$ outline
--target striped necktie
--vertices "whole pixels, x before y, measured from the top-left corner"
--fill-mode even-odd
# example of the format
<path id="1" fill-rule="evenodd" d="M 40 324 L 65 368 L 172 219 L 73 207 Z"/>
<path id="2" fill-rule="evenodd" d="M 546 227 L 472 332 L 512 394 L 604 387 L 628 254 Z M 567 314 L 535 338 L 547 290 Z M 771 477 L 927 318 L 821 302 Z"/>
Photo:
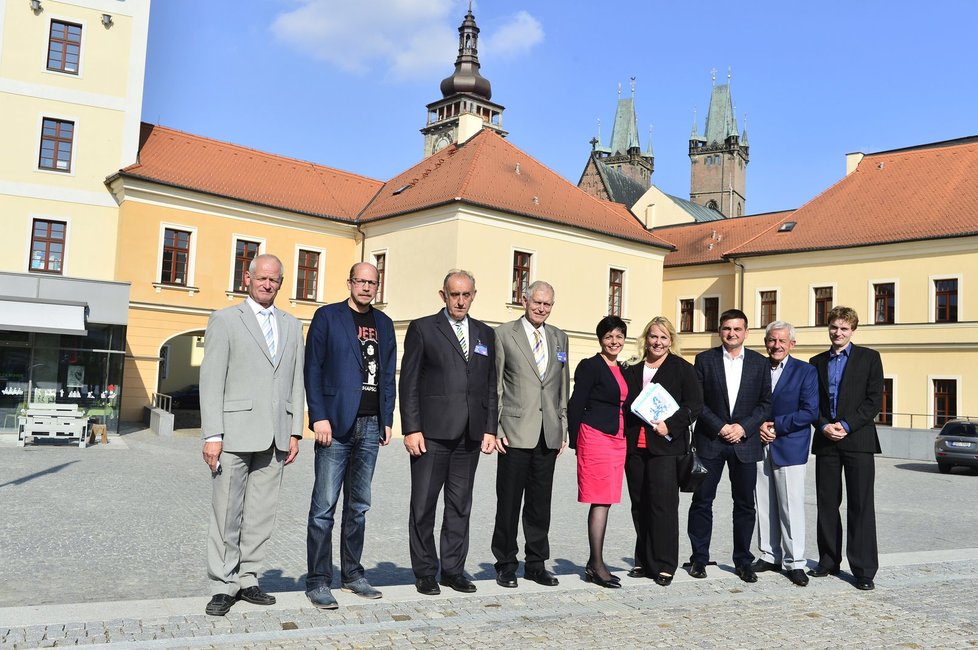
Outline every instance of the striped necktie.
<path id="1" fill-rule="evenodd" d="M 272 311 L 269 309 L 264 309 L 258 312 L 263 318 L 261 324 L 262 331 L 273 363 L 276 363 L 276 347 L 274 333 L 272 325 Z"/>
<path id="2" fill-rule="evenodd" d="M 454 321 L 455 332 L 461 347 L 464 356 L 467 361 L 469 356 L 466 338 L 464 332 L 462 328 L 462 321 Z"/>
<path id="3" fill-rule="evenodd" d="M 533 331 L 534 339 L 533 354 L 540 378 L 542 379 L 546 373 L 547 363 L 542 342 L 542 336 L 538 328 Z"/>

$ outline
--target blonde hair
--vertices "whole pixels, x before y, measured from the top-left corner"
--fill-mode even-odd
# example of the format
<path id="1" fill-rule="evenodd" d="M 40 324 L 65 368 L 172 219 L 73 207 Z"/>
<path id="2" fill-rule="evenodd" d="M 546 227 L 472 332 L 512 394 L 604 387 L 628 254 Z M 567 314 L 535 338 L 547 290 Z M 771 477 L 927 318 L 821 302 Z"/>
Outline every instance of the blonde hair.
<path id="1" fill-rule="evenodd" d="M 628 359 L 627 365 L 632 365 L 641 362 L 645 359 L 647 352 L 647 344 L 646 340 L 652 327 L 657 327 L 667 333 L 671 338 L 669 349 L 670 353 L 679 353 L 679 347 L 678 336 L 674 326 L 669 319 L 663 316 L 656 316 L 647 323 L 638 339 L 636 355 Z"/>

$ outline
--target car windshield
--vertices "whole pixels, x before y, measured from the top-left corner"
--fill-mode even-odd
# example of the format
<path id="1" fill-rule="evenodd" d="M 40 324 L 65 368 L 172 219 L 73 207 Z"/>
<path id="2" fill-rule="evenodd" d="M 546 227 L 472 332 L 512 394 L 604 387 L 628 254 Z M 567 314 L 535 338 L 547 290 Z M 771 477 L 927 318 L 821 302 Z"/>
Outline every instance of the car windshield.
<path id="1" fill-rule="evenodd" d="M 978 437 L 978 423 L 969 422 L 965 423 L 950 423 L 946 424 L 939 435 L 945 436 Z"/>

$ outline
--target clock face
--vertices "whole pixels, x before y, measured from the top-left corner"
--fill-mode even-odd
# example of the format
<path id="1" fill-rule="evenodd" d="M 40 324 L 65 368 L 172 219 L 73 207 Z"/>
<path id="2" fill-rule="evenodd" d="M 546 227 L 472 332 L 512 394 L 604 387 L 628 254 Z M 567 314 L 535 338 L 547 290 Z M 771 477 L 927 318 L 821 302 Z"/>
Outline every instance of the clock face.
<path id="1" fill-rule="evenodd" d="M 434 144 L 432 149 L 433 153 L 437 152 L 451 144 L 452 141 L 448 134 L 443 134 L 437 138 Z"/>

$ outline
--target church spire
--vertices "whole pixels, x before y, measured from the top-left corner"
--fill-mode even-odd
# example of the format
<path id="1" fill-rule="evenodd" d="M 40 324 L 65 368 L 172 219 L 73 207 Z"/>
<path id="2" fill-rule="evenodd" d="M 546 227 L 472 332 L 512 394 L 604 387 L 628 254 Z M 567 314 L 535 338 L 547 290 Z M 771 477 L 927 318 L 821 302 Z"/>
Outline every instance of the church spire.
<path id="1" fill-rule="evenodd" d="M 479 96 L 486 100 L 491 100 L 491 83 L 481 75 L 477 44 L 480 30 L 476 24 L 470 3 L 468 11 L 458 29 L 459 35 L 459 44 L 454 73 L 442 81 L 440 87 L 443 97 L 447 97 L 459 93 L 471 93 Z"/>

